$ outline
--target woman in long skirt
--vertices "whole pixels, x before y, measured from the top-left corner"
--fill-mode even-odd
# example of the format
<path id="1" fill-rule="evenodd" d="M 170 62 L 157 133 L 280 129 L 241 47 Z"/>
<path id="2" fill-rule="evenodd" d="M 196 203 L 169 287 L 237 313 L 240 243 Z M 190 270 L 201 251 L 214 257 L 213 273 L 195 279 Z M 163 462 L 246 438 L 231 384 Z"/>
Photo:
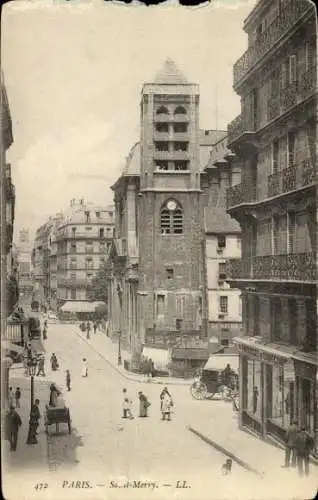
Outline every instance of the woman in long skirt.
<path id="1" fill-rule="evenodd" d="M 141 391 L 138 392 L 139 402 L 139 407 L 140 405 L 139 412 L 139 417 L 148 417 L 148 408 L 150 405 L 150 404 L 147 398 Z"/>

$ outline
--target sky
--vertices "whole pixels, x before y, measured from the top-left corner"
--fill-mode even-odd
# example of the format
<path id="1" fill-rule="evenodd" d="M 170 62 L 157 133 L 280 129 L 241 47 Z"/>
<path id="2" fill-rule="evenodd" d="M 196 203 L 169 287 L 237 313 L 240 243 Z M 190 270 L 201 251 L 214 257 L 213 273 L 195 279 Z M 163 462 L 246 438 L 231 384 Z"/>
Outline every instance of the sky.
<path id="1" fill-rule="evenodd" d="M 2 64 L 13 123 L 14 142 L 7 153 L 7 160 L 11 163 L 13 180 L 16 186 L 16 209 L 15 232 L 24 227 L 30 229 L 31 235 L 48 217 L 69 206 L 71 198 L 83 197 L 88 201 L 106 204 L 112 203 L 113 195 L 110 187 L 119 176 L 129 150 L 139 138 L 140 123 L 139 108 L 142 83 L 151 81 L 169 56 L 190 81 L 200 85 L 200 126 L 207 129 L 217 128 L 226 129 L 227 124 L 240 113 L 240 102 L 232 87 L 232 69 L 234 63 L 247 48 L 247 36 L 242 28 L 244 20 L 256 2 L 252 0 L 221 0 L 198 7 L 183 7 L 173 3 L 151 7 L 87 0 L 67 2 L 60 0 L 19 0 L 5 5 L 2 21 Z"/>

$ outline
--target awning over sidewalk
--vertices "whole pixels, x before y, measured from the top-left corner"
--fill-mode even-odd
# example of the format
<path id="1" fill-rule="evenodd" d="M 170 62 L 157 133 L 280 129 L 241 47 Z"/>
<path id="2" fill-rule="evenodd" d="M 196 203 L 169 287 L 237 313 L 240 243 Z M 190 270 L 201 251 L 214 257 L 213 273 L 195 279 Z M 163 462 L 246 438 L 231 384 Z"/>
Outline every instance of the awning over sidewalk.
<path id="1" fill-rule="evenodd" d="M 227 355 L 219 354 L 217 355 L 211 355 L 208 360 L 205 366 L 204 365 L 204 369 L 211 370 L 222 370 L 227 366 L 225 365 L 230 364 L 231 368 L 236 372 L 238 372 L 239 366 L 239 358 L 237 354 L 231 355 Z"/>
<path id="2" fill-rule="evenodd" d="M 233 340 L 238 347 L 239 352 L 253 355 L 257 355 L 259 357 L 264 358 L 265 361 L 272 361 L 276 359 L 280 359 L 283 363 L 284 362 L 290 359 L 295 351 L 295 347 L 273 343 L 264 344 L 260 342 L 253 337 L 241 338 L 243 337 L 235 337 Z"/>
<path id="3" fill-rule="evenodd" d="M 173 348 L 172 353 L 172 358 L 175 359 L 184 360 L 182 359 L 197 360 L 205 361 L 209 358 L 209 354 L 208 349 L 200 348 Z"/>
<path id="4" fill-rule="evenodd" d="M 68 301 L 62 306 L 60 310 L 63 312 L 76 313 L 94 313 L 96 310 L 96 308 L 100 307 L 105 305 L 105 303 L 100 301 L 92 302 L 88 302 L 82 301 L 74 302 Z"/>
<path id="5" fill-rule="evenodd" d="M 154 363 L 154 365 L 155 369 L 160 370 L 161 370 L 167 367 L 168 363 L 171 361 L 169 351 L 165 349 L 154 348 L 148 347 L 143 347 L 142 355 L 146 357 L 151 358 Z"/>

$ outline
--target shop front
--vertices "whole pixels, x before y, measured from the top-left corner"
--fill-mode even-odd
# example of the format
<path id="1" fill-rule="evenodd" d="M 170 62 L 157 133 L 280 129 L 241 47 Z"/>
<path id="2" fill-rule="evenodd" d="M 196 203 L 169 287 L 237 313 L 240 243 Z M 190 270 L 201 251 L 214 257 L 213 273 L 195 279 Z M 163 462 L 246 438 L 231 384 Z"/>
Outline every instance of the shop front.
<path id="1" fill-rule="evenodd" d="M 316 380 L 317 374 L 317 359 L 310 362 L 295 357 L 294 361 L 296 380 L 296 403 L 297 417 L 301 426 L 305 426 L 308 432 L 314 436 L 317 432 L 318 425 L 317 418 L 317 390 L 316 386 L 317 382 Z"/>
<path id="2" fill-rule="evenodd" d="M 285 434 L 288 427 L 295 414 L 295 376 L 293 364 L 290 358 L 290 353 L 282 351 L 274 344 L 261 344 L 252 340 L 239 338 L 235 339 L 238 348 L 240 359 L 240 425 L 248 428 L 264 438 L 270 435 L 281 441 L 285 441 Z"/>

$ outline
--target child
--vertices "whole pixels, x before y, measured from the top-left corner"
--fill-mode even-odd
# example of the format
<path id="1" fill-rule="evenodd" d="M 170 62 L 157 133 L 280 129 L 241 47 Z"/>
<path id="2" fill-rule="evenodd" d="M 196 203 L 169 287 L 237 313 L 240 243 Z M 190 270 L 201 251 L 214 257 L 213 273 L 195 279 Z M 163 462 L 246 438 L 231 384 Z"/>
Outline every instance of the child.
<path id="1" fill-rule="evenodd" d="M 132 419 L 134 418 L 132 414 L 131 408 L 132 402 L 129 398 L 127 394 L 127 389 L 123 389 L 123 394 L 124 398 L 123 405 L 123 418 L 127 418 Z"/>
<path id="2" fill-rule="evenodd" d="M 16 404 L 16 408 L 20 408 L 21 391 L 19 387 L 18 386 L 15 392 L 15 398 Z"/>
<path id="3" fill-rule="evenodd" d="M 68 391 L 71 391 L 71 378 L 69 369 L 67 369 L 66 372 L 66 384 Z"/>

